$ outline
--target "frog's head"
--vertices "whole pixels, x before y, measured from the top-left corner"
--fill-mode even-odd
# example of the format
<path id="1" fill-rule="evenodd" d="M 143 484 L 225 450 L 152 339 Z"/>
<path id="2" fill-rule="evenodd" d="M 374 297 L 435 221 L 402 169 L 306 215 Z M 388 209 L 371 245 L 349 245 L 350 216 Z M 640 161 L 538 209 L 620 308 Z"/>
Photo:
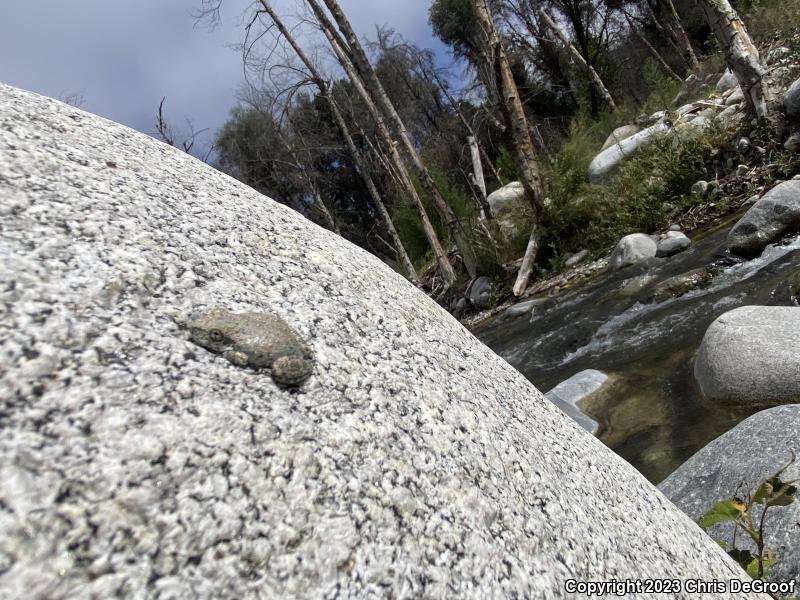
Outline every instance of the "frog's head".
<path id="1" fill-rule="evenodd" d="M 231 348 L 232 342 L 229 335 L 232 313 L 223 309 L 216 308 L 195 314 L 187 323 L 191 340 L 195 343 L 214 352 L 221 353 Z"/>

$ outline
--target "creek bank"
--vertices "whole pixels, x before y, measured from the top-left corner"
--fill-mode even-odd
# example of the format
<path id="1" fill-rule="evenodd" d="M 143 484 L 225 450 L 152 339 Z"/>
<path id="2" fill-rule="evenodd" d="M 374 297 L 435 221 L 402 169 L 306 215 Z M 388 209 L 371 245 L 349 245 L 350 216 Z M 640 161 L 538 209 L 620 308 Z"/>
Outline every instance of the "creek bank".
<path id="1" fill-rule="evenodd" d="M 703 446 L 730 429 L 756 409 L 715 405 L 704 398 L 694 378 L 694 357 L 706 330 L 718 316 L 740 305 L 796 306 L 800 288 L 794 278 L 800 270 L 800 237 L 791 237 L 767 247 L 759 257 L 748 261 L 730 254 L 726 247 L 729 229 L 742 215 L 735 213 L 709 229 L 692 232 L 692 246 L 668 258 L 654 258 L 614 271 L 602 267 L 586 280 L 566 274 L 538 284 L 542 290 L 531 298 L 533 310 L 485 319 L 472 325 L 475 334 L 541 388 L 550 389 L 585 369 L 595 369 L 610 375 L 609 381 L 580 405 L 599 424 L 598 436 L 653 481 L 660 481 Z"/>

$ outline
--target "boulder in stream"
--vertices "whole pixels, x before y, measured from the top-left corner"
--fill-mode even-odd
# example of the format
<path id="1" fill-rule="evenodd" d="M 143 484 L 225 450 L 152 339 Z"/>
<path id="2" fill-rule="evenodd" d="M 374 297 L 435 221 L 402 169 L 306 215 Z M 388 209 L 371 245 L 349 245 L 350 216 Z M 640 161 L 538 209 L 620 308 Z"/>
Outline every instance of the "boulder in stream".
<path id="1" fill-rule="evenodd" d="M 611 255 L 609 261 L 609 265 L 612 270 L 617 270 L 627 266 L 635 264 L 656 256 L 657 252 L 657 243 L 649 236 L 643 233 L 635 233 L 623 237 L 618 243 Z"/>
<path id="2" fill-rule="evenodd" d="M 773 475 L 789 462 L 792 449 L 800 452 L 800 405 L 786 405 L 759 412 L 743 421 L 732 430 L 711 442 L 678 468 L 657 487 L 693 520 L 698 519 L 720 500 L 751 495 L 761 482 Z M 800 548 L 797 524 L 800 520 L 800 498 L 788 506 L 773 506 L 768 510 L 765 521 L 765 546 L 775 550 L 779 561 L 767 574 L 767 579 L 773 581 L 796 581 L 800 590 Z M 728 543 L 732 541 L 733 523 L 715 525 L 709 532 L 714 538 Z M 784 482 L 800 477 L 800 464 L 794 463 L 783 475 Z M 736 547 L 755 551 L 755 547 L 740 529 Z M 755 516 L 760 517 L 762 511 L 757 507 Z"/>
<path id="3" fill-rule="evenodd" d="M 0 596 L 11 598 L 266 598 L 500 598 L 568 598 L 564 582 L 662 578 L 745 579 L 744 574 L 714 543 L 636 471 L 543 398 L 533 385 L 400 275 L 363 250 L 187 154 L 140 133 L 56 101 L 0 84 L 0 399 L 0 524 Z M 310 350 L 314 373 L 299 389 L 282 389 L 267 373 L 235 363 L 190 339 L 186 317 L 217 306 L 239 315 L 237 338 L 253 333 L 237 354 L 272 344 L 252 312 L 282 320 Z"/>
<path id="4" fill-rule="evenodd" d="M 597 422 L 579 408 L 577 403 L 583 400 L 602 387 L 608 378 L 606 374 L 594 369 L 587 369 L 576 374 L 556 386 L 545 394 L 545 398 L 554 404 L 582 427 L 591 433 L 596 434 L 599 427 Z"/>
<path id="5" fill-rule="evenodd" d="M 784 403 L 800 403 L 800 354 L 797 349 L 800 338 L 800 308 L 781 306 L 744 306 L 725 313 L 716 319 L 706 331 L 695 359 L 694 374 L 702 392 L 708 399 L 722 404 L 736 406 L 767 406 Z"/>
<path id="6" fill-rule="evenodd" d="M 667 257 L 672 256 L 687 249 L 691 244 L 690 238 L 680 231 L 669 231 L 658 240 L 656 257 Z"/>
<path id="7" fill-rule="evenodd" d="M 785 234 L 800 229 L 800 181 L 790 180 L 777 185 L 758 200 L 732 228 L 728 237 L 728 246 L 733 253 L 748 257 L 756 256 L 769 244 L 778 240 Z"/>

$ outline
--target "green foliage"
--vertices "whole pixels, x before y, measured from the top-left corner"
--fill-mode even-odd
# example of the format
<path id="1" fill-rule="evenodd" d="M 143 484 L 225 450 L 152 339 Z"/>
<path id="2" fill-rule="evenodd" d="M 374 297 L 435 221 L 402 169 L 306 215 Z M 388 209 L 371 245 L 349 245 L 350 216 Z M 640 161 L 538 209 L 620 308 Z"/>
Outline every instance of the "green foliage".
<path id="1" fill-rule="evenodd" d="M 515 163 L 510 153 L 506 147 L 502 146 L 498 155 L 495 166 L 499 175 L 505 182 L 516 181 L 518 178 Z"/>
<path id="2" fill-rule="evenodd" d="M 432 259 L 432 254 L 420 220 L 405 199 L 395 198 L 393 202 L 392 219 L 412 261 L 417 266 L 421 266 Z M 466 190 L 451 181 L 439 165 L 428 160 L 426 165 L 439 191 L 467 231 L 471 229 L 470 225 L 476 218 L 476 209 L 474 201 Z M 412 175 L 414 184 L 437 234 L 444 244 L 448 238 L 446 228 L 442 222 L 433 202 L 416 176 Z"/>
<path id="3" fill-rule="evenodd" d="M 769 508 L 775 506 L 787 506 L 793 503 L 797 492 L 796 481 L 782 481 L 782 474 L 797 460 L 793 449 L 790 461 L 775 474 L 761 482 L 755 492 L 744 498 L 732 498 L 719 501 L 711 509 L 698 519 L 698 525 L 704 530 L 721 523 L 732 522 L 735 527 L 731 545 L 721 542 L 722 547 L 726 549 L 729 555 L 753 578 L 763 578 L 768 569 L 775 565 L 778 561 L 773 552 L 765 547 L 765 517 Z M 757 547 L 755 553 L 750 550 L 739 548 L 735 545 L 736 533 L 742 529 Z M 756 514 L 756 507 L 760 508 L 760 513 Z"/>
<path id="4" fill-rule="evenodd" d="M 654 59 L 648 58 L 644 61 L 643 75 L 646 83 L 651 90 L 649 97 L 643 108 L 644 113 L 651 113 L 663 110 L 669 110 L 672 106 L 672 101 L 678 92 L 680 85 L 676 80 L 668 76 Z"/>
<path id="5" fill-rule="evenodd" d="M 738 7 L 748 27 L 748 31 L 757 43 L 767 43 L 774 39 L 776 35 L 785 39 L 789 46 L 796 51 L 800 51 L 800 41 L 797 36 L 798 26 L 800 22 L 800 3 L 795 0 L 741 0 Z"/>
<path id="6" fill-rule="evenodd" d="M 434 35 L 447 45 L 451 46 L 457 56 L 467 58 L 474 58 L 477 52 L 475 42 L 481 34 L 476 22 L 472 7 L 471 0 L 433 0 L 429 9 L 429 19 Z"/>
<path id="7" fill-rule="evenodd" d="M 604 184 L 594 185 L 586 183 L 587 167 L 599 148 L 591 143 L 603 129 L 596 123 L 588 125 L 576 123 L 567 142 L 552 162 L 549 173 L 551 203 L 544 217 L 543 245 L 550 250 L 551 258 L 557 261 L 560 255 L 585 248 L 596 255 L 606 251 L 623 236 L 635 232 L 649 232 L 666 226 L 670 220 L 703 200 L 688 193 L 693 183 L 710 175 L 707 166 L 716 151 L 730 134 L 719 126 L 713 126 L 707 130 L 674 132 L 656 138 L 621 165 L 617 175 Z"/>

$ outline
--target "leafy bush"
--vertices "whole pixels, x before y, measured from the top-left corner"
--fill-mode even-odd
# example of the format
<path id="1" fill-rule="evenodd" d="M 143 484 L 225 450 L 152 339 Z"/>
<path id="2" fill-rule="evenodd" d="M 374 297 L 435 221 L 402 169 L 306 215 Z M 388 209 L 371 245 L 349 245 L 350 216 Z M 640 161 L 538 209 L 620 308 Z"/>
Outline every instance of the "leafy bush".
<path id="1" fill-rule="evenodd" d="M 557 262 L 560 255 L 585 248 L 596 255 L 605 252 L 623 236 L 635 232 L 649 232 L 666 226 L 671 219 L 703 200 L 690 195 L 689 190 L 697 180 L 711 177 L 707 167 L 716 151 L 729 137 L 729 132 L 718 125 L 705 130 L 674 132 L 656 138 L 621 165 L 617 175 L 604 184 L 594 185 L 586 183 L 587 166 L 598 149 L 587 144 L 590 134 L 585 130 L 577 129 L 552 164 L 549 175 L 551 183 L 550 205 L 544 219 L 544 247 L 549 248 L 549 257 Z"/>
<path id="2" fill-rule="evenodd" d="M 787 506 L 793 503 L 797 492 L 796 481 L 782 481 L 782 475 L 796 460 L 795 450 L 791 450 L 791 460 L 777 472 L 760 483 L 755 492 L 748 493 L 743 497 L 737 497 L 719 501 L 697 521 L 704 531 L 717 524 L 728 522 L 734 522 L 734 532 L 731 543 L 719 542 L 731 557 L 739 563 L 752 578 L 763 578 L 769 568 L 779 562 L 774 552 L 766 547 L 765 526 L 765 517 L 769 508 L 776 506 Z M 737 547 L 735 534 L 740 530 L 746 533 L 755 546 L 755 552 Z M 758 506 L 761 514 L 755 514 Z"/>

